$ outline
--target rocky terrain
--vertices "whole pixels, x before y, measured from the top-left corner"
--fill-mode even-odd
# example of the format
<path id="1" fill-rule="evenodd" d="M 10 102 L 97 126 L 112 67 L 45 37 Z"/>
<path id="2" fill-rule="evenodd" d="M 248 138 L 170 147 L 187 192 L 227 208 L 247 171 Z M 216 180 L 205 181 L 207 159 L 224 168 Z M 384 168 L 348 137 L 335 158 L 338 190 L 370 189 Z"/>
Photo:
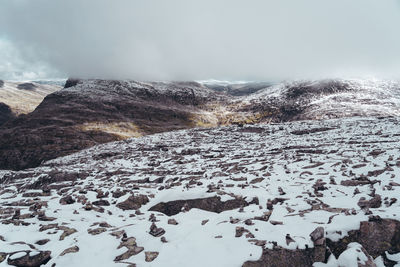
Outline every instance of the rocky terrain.
<path id="1" fill-rule="evenodd" d="M 69 79 L 63 89 L 48 95 L 34 111 L 26 115 L 13 119 L 13 114 L 8 112 L 8 107 L 0 107 L 9 122 L 0 127 L 0 168 L 18 170 L 38 166 L 44 161 L 71 154 L 98 144 L 151 134 L 198 127 L 214 127 L 230 125 L 244 125 L 248 124 L 336 118 L 358 116 L 400 116 L 400 89 L 399 83 L 388 81 L 341 80 L 290 82 L 273 85 L 269 83 L 252 83 L 224 84 L 208 82 L 149 82 L 94 80 L 79 80 Z M 23 91 L 29 90 L 29 83 Z"/>
<path id="2" fill-rule="evenodd" d="M 328 267 L 351 266 L 397 266 L 400 262 L 400 121 L 399 117 L 381 116 L 318 120 L 308 120 L 265 124 L 223 126 L 214 128 L 196 128 L 162 133 L 95 146 L 77 153 L 45 162 L 39 167 L 21 171 L 1 171 L 0 178 L 0 266 L 217 266 L 221 267 L 302 266 Z M 311 99 L 309 105 L 318 105 Z"/>
<path id="3" fill-rule="evenodd" d="M 175 83 L 171 84 L 161 83 L 142 83 L 130 81 L 111 81 L 97 80 L 77 81 L 69 80 L 66 84 L 66 88 L 49 95 L 43 101 L 33 112 L 11 121 L 0 128 L 0 168 L 7 169 L 19 169 L 37 166 L 43 161 L 76 152 L 82 149 L 103 143 L 160 132 L 194 127 L 196 123 L 191 118 L 199 109 L 198 107 L 208 101 L 219 98 L 215 92 L 196 83 Z"/>

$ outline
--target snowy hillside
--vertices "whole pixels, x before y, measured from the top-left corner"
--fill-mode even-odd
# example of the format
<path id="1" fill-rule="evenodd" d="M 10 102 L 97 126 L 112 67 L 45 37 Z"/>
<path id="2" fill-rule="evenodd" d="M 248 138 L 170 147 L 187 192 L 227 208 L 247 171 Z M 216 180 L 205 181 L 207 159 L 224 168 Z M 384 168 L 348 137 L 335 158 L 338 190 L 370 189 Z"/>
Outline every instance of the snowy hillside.
<path id="1" fill-rule="evenodd" d="M 59 266 L 245 266 L 310 266 L 314 263 L 330 261 L 328 265 L 317 263 L 313 266 L 385 266 L 394 266 L 400 258 L 400 201 L 400 121 L 398 117 L 354 117 L 345 119 L 250 125 L 176 131 L 95 146 L 72 155 L 46 162 L 40 167 L 17 172 L 4 171 L 0 183 L 0 266 L 37 266 L 42 263 Z"/>

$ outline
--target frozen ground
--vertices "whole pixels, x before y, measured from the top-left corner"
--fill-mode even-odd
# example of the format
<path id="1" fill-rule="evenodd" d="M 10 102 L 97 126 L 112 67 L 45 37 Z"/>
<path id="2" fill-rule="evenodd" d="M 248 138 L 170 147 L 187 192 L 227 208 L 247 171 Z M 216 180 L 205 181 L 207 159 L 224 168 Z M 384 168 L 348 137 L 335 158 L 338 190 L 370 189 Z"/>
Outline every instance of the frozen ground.
<path id="1" fill-rule="evenodd" d="M 270 266 L 256 263 L 268 249 L 303 250 L 313 248 L 316 243 L 309 235 L 318 227 L 323 227 L 323 234 L 329 242 L 339 241 L 352 230 L 358 230 L 361 222 L 391 219 L 400 220 L 400 119 L 392 117 L 384 118 L 369 117 L 318 121 L 302 121 L 290 123 L 224 127 L 209 129 L 196 129 L 170 132 L 96 146 L 72 155 L 47 162 L 40 167 L 18 172 L 0 172 L 0 266 L 17 265 L 18 261 L 47 262 L 46 266 L 122 266 L 227 266 Z M 394 265 L 400 258 L 391 247 L 384 261 L 383 256 L 371 258 L 358 243 L 352 242 L 340 256 L 331 255 L 327 264 L 318 263 L 314 266 L 363 266 L 358 264 L 370 262 L 382 267 L 387 257 Z"/>

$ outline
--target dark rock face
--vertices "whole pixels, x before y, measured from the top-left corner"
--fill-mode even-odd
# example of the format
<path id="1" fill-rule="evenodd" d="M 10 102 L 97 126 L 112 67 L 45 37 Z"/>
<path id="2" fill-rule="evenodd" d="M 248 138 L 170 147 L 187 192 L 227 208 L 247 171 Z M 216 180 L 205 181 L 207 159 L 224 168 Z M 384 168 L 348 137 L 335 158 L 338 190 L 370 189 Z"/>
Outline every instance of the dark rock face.
<path id="1" fill-rule="evenodd" d="M 367 200 L 363 197 L 359 199 L 358 206 L 361 208 L 377 208 L 381 207 L 382 203 L 382 201 L 381 196 L 377 194 L 372 199 L 368 200 Z"/>
<path id="2" fill-rule="evenodd" d="M 312 266 L 314 262 L 324 262 L 326 257 L 327 252 L 325 236 L 324 227 L 317 227 L 310 235 L 311 239 L 314 244 L 314 248 L 301 249 L 293 250 L 287 249 L 277 246 L 272 249 L 264 249 L 261 258 L 257 261 L 249 261 L 244 263 L 242 267 L 276 267 L 305 266 Z"/>
<path id="3" fill-rule="evenodd" d="M 361 222 L 359 230 L 350 231 L 347 237 L 345 237 L 337 242 L 333 242 L 327 239 L 327 245 L 331 250 L 333 254 L 337 257 L 346 249 L 348 244 L 352 242 L 357 242 L 361 244 L 373 258 L 383 255 L 387 251 L 391 254 L 400 252 L 400 222 L 395 220 L 385 219 L 376 219 L 378 220 L 373 220 Z"/>
<path id="4" fill-rule="evenodd" d="M 193 111 L 196 111 L 198 106 L 218 97 L 213 91 L 196 83 L 144 83 L 116 81 L 90 80 L 85 83 L 76 83 L 70 80 L 68 85 L 75 84 L 75 86 L 67 88 L 47 96 L 34 112 L 16 119 L 5 128 L 0 128 L 0 169 L 21 169 L 38 166 L 41 162 L 61 156 L 67 155 L 98 144 L 124 139 L 128 137 L 119 135 L 120 131 L 126 131 L 126 127 L 137 128 L 137 132 L 141 135 L 194 127 L 190 118 Z M 128 132 L 133 130 L 128 128 Z"/>
<path id="5" fill-rule="evenodd" d="M 77 85 L 80 81 L 79 79 L 69 78 L 66 82 L 64 86 L 64 88 L 67 88 L 72 87 Z"/>
<path id="6" fill-rule="evenodd" d="M 59 203 L 63 205 L 69 205 L 75 203 L 75 201 L 71 195 L 68 195 L 60 199 Z"/>
<path id="7" fill-rule="evenodd" d="M 209 198 L 193 199 L 172 201 L 164 203 L 164 202 L 158 204 L 154 206 L 149 209 L 151 211 L 157 211 L 165 214 L 169 216 L 175 215 L 179 213 L 183 210 L 187 211 L 193 208 L 196 208 L 212 212 L 220 213 L 224 211 L 239 208 L 244 206 L 248 206 L 250 204 L 257 204 L 253 201 L 249 203 L 243 199 L 236 199 L 230 200 L 224 201 L 226 202 L 221 201 L 220 197 L 211 197 Z"/>
<path id="8" fill-rule="evenodd" d="M 249 261 L 244 263 L 242 267 L 269 267 L 312 266 L 314 262 L 326 262 L 331 252 L 337 258 L 345 251 L 350 243 L 355 242 L 361 244 L 365 255 L 370 256 L 374 258 L 382 256 L 385 262 L 385 266 L 394 266 L 393 262 L 389 261 L 385 255 L 385 251 L 394 254 L 400 252 L 400 222 L 395 220 L 375 218 L 371 218 L 370 220 L 361 222 L 359 230 L 350 231 L 346 237 L 336 242 L 334 242 L 324 237 L 324 231 L 322 227 L 318 227 L 309 235 L 314 244 L 314 248 L 291 250 L 282 248 L 277 246 L 272 249 L 264 249 L 261 258 L 257 261 Z M 376 266 L 368 264 L 364 266 Z M 372 264 L 373 262 L 369 260 L 368 263 Z"/>
<path id="9" fill-rule="evenodd" d="M 18 89 L 25 90 L 34 90 L 38 87 L 34 84 L 32 83 L 22 83 L 21 85 L 20 83 L 17 87 Z"/>
<path id="10" fill-rule="evenodd" d="M 256 261 L 251 261 L 245 262 L 242 267 L 290 267 L 296 266 L 301 267 L 308 267 L 312 266 L 315 261 L 314 256 L 314 249 L 300 250 L 291 250 L 278 247 L 272 249 L 264 249 L 260 260 Z"/>
<path id="11" fill-rule="evenodd" d="M 2 80 L 0 80 L 0 87 L 1 89 L 4 85 L 4 81 Z"/>
<path id="12" fill-rule="evenodd" d="M 2 125 L 8 121 L 15 118 L 15 114 L 14 114 L 9 106 L 5 104 L 0 102 L 0 126 Z"/>
<path id="13" fill-rule="evenodd" d="M 26 255 L 22 257 L 14 259 L 12 259 L 8 258 L 7 263 L 10 265 L 20 267 L 38 267 L 46 263 L 52 258 L 50 257 L 51 253 L 50 251 L 41 251 L 37 254 L 33 256 L 30 256 L 31 251 L 25 251 Z"/>
<path id="14" fill-rule="evenodd" d="M 117 207 L 123 210 L 136 210 L 141 208 L 141 206 L 149 202 L 149 200 L 147 196 L 145 195 L 132 195 L 126 200 L 117 204 Z"/>

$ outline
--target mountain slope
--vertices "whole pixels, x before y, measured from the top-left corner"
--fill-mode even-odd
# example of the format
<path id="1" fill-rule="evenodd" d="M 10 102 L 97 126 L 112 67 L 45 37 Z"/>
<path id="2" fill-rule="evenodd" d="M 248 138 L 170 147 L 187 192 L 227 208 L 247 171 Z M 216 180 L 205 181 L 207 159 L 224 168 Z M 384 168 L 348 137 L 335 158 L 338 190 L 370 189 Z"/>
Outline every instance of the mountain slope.
<path id="1" fill-rule="evenodd" d="M 316 121 L 305 121 L 184 130 L 158 134 L 95 146 L 81 152 L 44 163 L 41 167 L 17 172 L 7 171 L 0 175 L 0 255 L 1 267 L 23 261 L 40 263 L 47 262 L 47 266 L 134 266 L 215 266 L 222 267 L 241 266 L 245 267 L 278 266 L 282 267 L 309 266 L 316 262 L 325 262 L 329 259 L 331 267 L 347 266 L 348 262 L 363 259 L 373 266 L 373 260 L 384 262 L 388 266 L 395 266 L 396 253 L 400 252 L 399 194 L 400 154 L 400 118 L 357 118 Z"/>
<path id="2" fill-rule="evenodd" d="M 201 104 L 220 98 L 213 91 L 195 83 L 142 83 L 126 81 L 115 81 L 87 80 L 72 87 L 66 88 L 47 96 L 41 104 L 31 113 L 19 117 L 0 128 L 0 168 L 20 169 L 39 165 L 42 161 L 69 154 L 97 144 L 153 133 L 193 127 L 192 115 Z"/>
<path id="3" fill-rule="evenodd" d="M 34 112 L 10 122 L 0 128 L 0 169 L 20 169 L 37 166 L 44 161 L 72 153 L 102 143 L 161 132 L 198 127 L 212 127 L 235 124 L 240 125 L 248 124 L 349 117 L 358 116 L 400 116 L 400 87 L 398 83 L 389 81 L 333 80 L 290 82 L 274 85 L 264 83 L 234 84 L 230 85 L 190 82 L 149 82 L 94 80 L 70 80 L 66 84 L 66 88 L 47 96 Z"/>
<path id="4" fill-rule="evenodd" d="M 25 114 L 32 112 L 43 100 L 45 96 L 61 89 L 61 86 L 50 84 L 42 84 L 34 82 L 19 82 L 1 81 L 0 86 L 0 102 L 1 102 L 9 106 L 14 114 L 18 115 Z"/>

